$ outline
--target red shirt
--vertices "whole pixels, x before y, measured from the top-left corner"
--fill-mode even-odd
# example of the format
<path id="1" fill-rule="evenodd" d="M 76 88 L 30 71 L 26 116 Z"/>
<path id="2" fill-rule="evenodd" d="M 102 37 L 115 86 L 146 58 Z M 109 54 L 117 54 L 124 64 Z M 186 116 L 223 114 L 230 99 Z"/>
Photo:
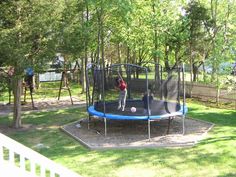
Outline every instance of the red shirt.
<path id="1" fill-rule="evenodd" d="M 122 91 L 126 89 L 127 87 L 125 81 L 121 80 L 119 83 L 119 89 Z"/>

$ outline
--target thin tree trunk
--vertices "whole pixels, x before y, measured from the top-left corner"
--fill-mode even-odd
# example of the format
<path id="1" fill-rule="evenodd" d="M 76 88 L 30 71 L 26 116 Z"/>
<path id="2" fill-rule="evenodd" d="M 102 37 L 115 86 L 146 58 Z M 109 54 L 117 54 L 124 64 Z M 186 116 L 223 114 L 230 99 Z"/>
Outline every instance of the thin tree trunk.
<path id="1" fill-rule="evenodd" d="M 130 63 L 128 62 L 130 59 L 130 49 L 131 48 L 127 47 L 127 54 L 126 63 Z"/>
<path id="2" fill-rule="evenodd" d="M 93 55 L 95 55 L 93 51 L 92 50 L 90 55 L 91 59 L 91 63 L 94 63 L 94 58 L 97 58 Z M 96 53 L 96 52 L 95 51 L 95 53 Z"/>
<path id="3" fill-rule="evenodd" d="M 85 71 L 86 73 L 86 69 L 88 57 L 88 42 L 87 33 L 86 33 L 84 41 L 84 60 L 82 60 L 81 65 L 82 65 L 81 70 L 81 76 L 82 88 L 82 92 L 83 94 L 86 90 L 86 82 L 85 82 L 86 80 L 85 75 L 86 75 Z M 89 16 L 88 18 L 89 13 L 88 15 L 89 11 L 87 1 L 86 2 L 86 24 L 88 21 Z M 82 12 L 82 23 L 84 28 L 85 29 L 83 30 L 87 32 L 87 28 L 84 23 L 84 17 Z"/>
<path id="4" fill-rule="evenodd" d="M 169 60 L 169 47 L 166 43 L 165 46 L 165 54 L 164 59 L 165 67 L 168 71 L 170 69 Z"/>
<path id="5" fill-rule="evenodd" d="M 34 77 L 35 79 L 34 78 L 35 82 L 35 88 L 38 89 L 40 88 L 40 84 L 39 75 L 37 72 Z"/>
<path id="6" fill-rule="evenodd" d="M 118 56 L 118 60 L 120 64 L 121 62 L 121 54 L 120 47 L 120 43 L 118 43 L 117 48 Z"/>
<path id="7" fill-rule="evenodd" d="M 154 21 L 154 62 L 159 64 L 160 62 L 157 56 L 157 52 L 156 54 L 158 48 L 157 33 L 156 21 L 155 23 Z M 155 3 L 153 0 L 152 8 L 154 16 L 156 15 L 155 4 Z"/>
<path id="8" fill-rule="evenodd" d="M 220 91 L 219 78 L 217 74 L 217 83 L 216 90 L 217 88 L 216 97 L 216 102 L 217 106 L 219 106 L 220 98 Z"/>
<path id="9" fill-rule="evenodd" d="M 80 77 L 82 88 L 81 94 L 82 93 L 84 93 L 86 89 L 85 86 L 85 60 L 84 62 L 85 59 L 86 58 L 82 59 L 81 60 L 81 73 Z"/>
<path id="10" fill-rule="evenodd" d="M 100 65 L 101 64 L 100 61 L 101 63 L 100 58 L 100 27 L 98 27 L 99 29 L 98 28 L 97 41 L 97 52 L 96 56 L 97 60 L 96 63 Z M 99 18 L 99 17 L 98 16 L 98 18 Z"/>
<path id="11" fill-rule="evenodd" d="M 81 58 L 81 73 L 80 78 L 82 89 L 81 93 L 84 93 L 86 88 L 85 87 L 85 70 L 84 61 L 86 56 L 85 56 L 86 54 L 84 53 L 84 58 Z M 81 16 L 82 21 L 81 19 L 82 23 L 81 21 L 83 27 L 83 31 L 85 34 L 85 30 L 84 27 L 85 29 L 84 25 L 85 27 L 84 20 L 84 15 L 82 10 L 82 18 Z M 85 41 L 86 40 L 85 38 L 83 42 L 84 48 L 84 52 L 86 52 L 85 50 L 86 50 L 85 44 L 86 46 Z"/>
<path id="12" fill-rule="evenodd" d="M 197 68 L 196 64 L 193 64 L 193 82 L 196 82 L 197 80 L 198 66 Z"/>
<path id="13" fill-rule="evenodd" d="M 160 59 L 157 55 L 158 46 L 157 31 L 157 24 L 156 26 L 157 22 L 155 20 L 154 23 L 154 54 L 153 58 L 155 63 L 155 86 L 156 88 L 160 88 L 160 83 L 161 85 L 160 78 L 161 80 L 160 75 L 159 69 L 160 69 L 159 63 L 160 65 Z M 155 1 L 152 2 L 152 8 L 154 17 L 156 20 L 155 16 L 156 18 L 156 14 Z"/>
<path id="14" fill-rule="evenodd" d="M 205 84 L 207 81 L 207 75 L 205 67 L 205 64 L 203 62 L 203 80 Z"/>
<path id="15" fill-rule="evenodd" d="M 85 46 L 85 60 L 84 65 L 85 63 L 84 67 L 86 68 L 87 66 L 88 60 L 88 39 L 89 41 L 88 37 L 88 33 L 86 33 Z M 86 23 L 88 23 L 89 19 L 89 10 L 87 0 L 86 1 Z M 86 82 L 86 78 L 84 77 L 84 85 L 84 89 L 86 89 L 86 84 L 85 86 Z M 86 69 L 85 70 L 84 76 L 86 75 Z M 88 29 L 86 25 L 86 27 L 86 32 Z"/>
<path id="16" fill-rule="evenodd" d="M 21 123 L 21 101 L 22 85 L 22 79 L 17 77 L 13 77 L 13 89 L 14 99 L 13 116 L 13 125 L 11 125 L 15 128 L 20 128 L 22 124 Z"/>
<path id="17" fill-rule="evenodd" d="M 105 53 L 104 48 L 105 50 L 104 45 L 104 27 L 103 26 L 104 24 L 103 19 L 104 21 L 103 16 L 103 6 L 101 9 L 101 13 L 100 16 L 101 14 L 100 19 L 100 30 L 101 34 L 100 32 L 101 36 L 100 35 L 101 39 L 101 55 L 102 63 L 102 67 L 105 68 L 105 64 L 106 66 L 105 61 Z"/>
<path id="18" fill-rule="evenodd" d="M 133 54 L 132 58 L 134 59 L 132 59 L 134 64 L 138 63 L 137 62 L 136 51 L 134 49 Z M 133 72 L 133 77 L 136 78 L 137 78 L 137 73 Z"/>
<path id="19" fill-rule="evenodd" d="M 20 128 L 21 126 L 21 103 L 22 85 L 22 78 L 18 75 L 20 68 L 17 67 L 18 65 L 17 61 L 14 65 L 14 75 L 12 78 L 12 87 L 14 98 L 13 115 L 13 121 L 12 126 L 15 128 Z M 19 3 L 17 3 L 17 13 L 18 17 L 17 21 L 17 25 L 21 26 L 21 7 Z M 21 32 L 19 32 L 17 38 L 18 36 L 18 47 L 21 47 Z"/>
<path id="20" fill-rule="evenodd" d="M 216 58 L 216 46 L 215 39 L 217 31 L 217 27 L 216 23 L 217 17 L 217 1 L 213 2 L 215 1 L 211 0 L 211 16 L 213 20 L 214 24 L 213 25 L 213 35 L 212 42 L 213 56 L 215 60 Z M 215 81 L 217 76 L 216 77 L 217 73 L 217 66 L 216 62 L 213 61 L 212 68 L 211 81 L 213 82 Z"/>

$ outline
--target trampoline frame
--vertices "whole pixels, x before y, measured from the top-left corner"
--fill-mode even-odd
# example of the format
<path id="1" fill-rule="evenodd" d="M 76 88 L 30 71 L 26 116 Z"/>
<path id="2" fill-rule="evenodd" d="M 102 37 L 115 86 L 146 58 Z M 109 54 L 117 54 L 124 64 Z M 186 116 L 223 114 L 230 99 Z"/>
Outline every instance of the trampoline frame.
<path id="1" fill-rule="evenodd" d="M 92 68 L 87 67 L 86 70 L 86 102 L 87 112 L 89 113 L 88 124 L 88 129 L 90 129 L 90 122 L 91 116 L 95 116 L 101 118 L 103 118 L 104 122 L 104 133 L 106 137 L 107 135 L 107 120 L 147 120 L 148 126 L 148 136 L 149 142 L 151 139 L 151 122 L 154 121 L 164 119 L 168 119 L 168 128 L 167 133 L 169 133 L 169 129 L 171 120 L 176 116 L 181 116 L 182 118 L 182 130 L 183 136 L 185 133 L 185 114 L 186 114 L 188 110 L 186 105 L 185 88 L 185 84 L 184 73 L 185 69 L 184 68 L 184 64 L 182 64 L 182 75 L 183 103 L 180 110 L 172 113 L 171 114 L 157 115 L 150 115 L 149 111 L 148 110 L 148 115 L 138 116 L 130 116 L 120 115 L 116 114 L 106 113 L 106 103 L 109 103 L 105 101 L 105 90 L 104 86 L 105 82 L 104 79 L 104 75 L 105 69 L 100 69 L 102 72 L 102 92 L 103 112 L 97 111 L 95 110 L 94 105 L 89 106 L 91 102 L 89 93 L 90 95 L 89 85 L 90 85 L 88 77 L 88 70 Z M 109 67 L 124 66 L 131 67 L 129 66 L 140 68 L 145 70 L 146 88 L 147 92 L 148 90 L 148 69 L 145 67 L 140 66 L 132 64 L 113 64 L 113 65 Z M 149 97 L 147 97 L 148 101 L 147 100 L 148 108 L 149 110 Z M 97 67 L 96 63 L 91 65 Z M 154 63 L 156 68 L 156 65 L 160 66 L 162 65 L 156 64 Z M 161 68 L 161 73 L 162 71 L 162 66 Z M 162 75 L 161 78 L 162 80 Z M 179 78 L 181 77 L 180 75 Z"/>

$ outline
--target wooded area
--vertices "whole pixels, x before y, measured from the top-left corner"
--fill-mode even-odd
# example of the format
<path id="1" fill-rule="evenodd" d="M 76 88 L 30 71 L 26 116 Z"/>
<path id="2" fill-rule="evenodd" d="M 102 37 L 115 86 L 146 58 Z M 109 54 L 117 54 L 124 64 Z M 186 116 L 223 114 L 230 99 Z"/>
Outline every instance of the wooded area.
<path id="1" fill-rule="evenodd" d="M 25 68 L 32 67 L 36 73 L 48 69 L 48 63 L 55 59 L 56 53 L 60 53 L 68 63 L 77 61 L 80 65 L 82 86 L 85 92 L 85 68 L 88 63 L 95 63 L 100 64 L 103 68 L 107 65 L 118 63 L 128 63 L 142 65 L 148 62 L 155 62 L 159 63 L 167 68 L 171 68 L 183 62 L 187 64 L 191 82 L 196 82 L 198 79 L 198 73 L 202 73 L 204 82 L 210 82 L 218 86 L 218 89 L 227 83 L 235 86 L 236 82 L 234 78 L 227 78 L 232 72 L 233 64 L 236 59 L 236 4 L 235 0 L 178 0 L 174 1 L 170 0 L 149 0 L 145 1 L 133 0 L 42 0 L 37 1 L 25 0 L 1 0 L 0 5 L 0 67 L 14 67 L 13 83 L 14 102 L 15 106 L 14 111 L 14 127 L 21 127 L 20 116 L 20 106 L 21 84 Z M 230 65 L 223 65 L 230 62 Z M 210 67 L 210 73 L 207 71 Z"/>

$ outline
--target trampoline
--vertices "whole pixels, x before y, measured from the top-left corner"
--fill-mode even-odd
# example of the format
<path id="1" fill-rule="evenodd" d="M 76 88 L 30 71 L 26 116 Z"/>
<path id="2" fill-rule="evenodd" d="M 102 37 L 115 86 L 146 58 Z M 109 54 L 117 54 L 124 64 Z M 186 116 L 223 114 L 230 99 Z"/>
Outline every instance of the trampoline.
<path id="1" fill-rule="evenodd" d="M 149 120 L 147 119 L 153 120 L 166 118 L 183 115 L 183 112 L 187 113 L 187 108 L 185 105 L 185 110 L 183 110 L 183 105 L 178 104 L 161 100 L 154 100 L 152 104 L 151 106 L 150 104 L 150 115 L 144 113 L 143 102 L 142 100 L 127 100 L 126 103 L 125 111 L 117 110 L 118 105 L 117 101 L 113 101 L 105 103 L 106 110 L 107 110 L 105 114 L 104 115 L 103 108 L 103 102 L 97 102 L 93 107 L 93 105 L 88 107 L 88 111 L 90 115 L 94 115 L 95 116 L 100 117 L 117 120 Z M 131 112 L 131 107 L 135 107 L 136 108 L 136 112 Z"/>
<path id="2" fill-rule="evenodd" d="M 103 68 L 97 65 L 91 64 L 86 69 L 86 95 L 87 111 L 89 115 L 88 124 L 88 128 L 90 128 L 91 115 L 105 120 L 104 121 L 105 137 L 107 134 L 107 120 L 143 120 L 148 122 L 148 138 L 151 139 L 151 122 L 157 120 L 168 119 L 168 131 L 169 133 L 170 122 L 177 116 L 182 117 L 183 135 L 185 131 L 185 122 L 184 124 L 185 115 L 188 110 L 185 101 L 184 71 L 183 65 L 181 66 L 170 68 L 163 68 L 160 64 L 150 63 L 145 66 L 141 66 L 130 64 L 116 64 Z M 115 83 L 114 83 L 116 76 L 121 74 L 127 84 L 127 97 L 124 111 L 118 109 L 118 98 L 119 92 L 114 87 Z M 142 98 L 145 93 L 149 93 L 153 96 L 153 100 L 150 102 L 148 97 L 147 105 L 148 111 L 144 112 L 144 102 Z M 131 111 L 132 106 L 136 108 L 136 111 Z"/>

